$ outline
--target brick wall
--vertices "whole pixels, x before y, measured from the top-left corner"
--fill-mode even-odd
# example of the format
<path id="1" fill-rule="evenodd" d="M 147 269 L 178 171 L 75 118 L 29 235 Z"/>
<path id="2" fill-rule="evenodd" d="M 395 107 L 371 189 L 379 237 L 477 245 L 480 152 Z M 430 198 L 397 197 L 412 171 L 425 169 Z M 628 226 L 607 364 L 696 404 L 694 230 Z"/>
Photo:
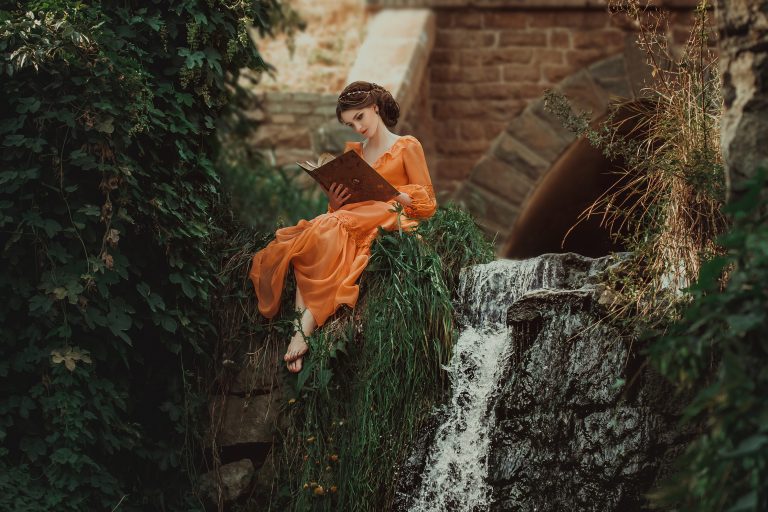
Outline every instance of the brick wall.
<path id="1" fill-rule="evenodd" d="M 610 16 L 603 10 L 532 11 L 485 9 L 442 9 L 437 12 L 437 38 L 431 61 L 431 93 L 437 154 L 436 165 L 440 189 L 453 189 L 465 179 L 475 163 L 489 147 L 492 140 L 531 102 L 540 97 L 545 89 L 594 62 L 622 51 L 628 34 L 611 23 Z"/>
<path id="2" fill-rule="evenodd" d="M 260 108 L 251 114 L 260 125 L 250 143 L 266 152 L 279 165 L 289 164 L 299 161 L 316 158 L 316 153 L 313 147 L 313 133 L 322 125 L 335 120 L 336 94 L 306 93 L 301 92 L 289 93 L 269 92 L 259 95 Z"/>

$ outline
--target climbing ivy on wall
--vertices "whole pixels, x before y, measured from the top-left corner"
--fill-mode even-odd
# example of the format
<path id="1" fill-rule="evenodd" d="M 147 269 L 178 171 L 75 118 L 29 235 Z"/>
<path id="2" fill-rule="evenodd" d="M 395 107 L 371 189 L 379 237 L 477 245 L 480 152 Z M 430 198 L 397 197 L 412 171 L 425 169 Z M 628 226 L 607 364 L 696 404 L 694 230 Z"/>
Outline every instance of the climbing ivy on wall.
<path id="1" fill-rule="evenodd" d="M 212 162 L 216 152 L 214 126 L 241 67 L 265 68 L 246 31 L 249 23 L 264 34 L 292 23 L 278 1 L 165 0 L 85 2 L 56 0 L 25 2 L 0 1 L 0 78 L 3 88 L 0 103 L 0 321 L 0 510 L 183 510 L 200 508 L 191 486 L 199 456 L 194 416 L 203 410 L 196 369 L 214 337 L 208 311 L 218 265 L 215 244 L 225 236 L 226 208 L 219 195 L 219 178 Z"/>

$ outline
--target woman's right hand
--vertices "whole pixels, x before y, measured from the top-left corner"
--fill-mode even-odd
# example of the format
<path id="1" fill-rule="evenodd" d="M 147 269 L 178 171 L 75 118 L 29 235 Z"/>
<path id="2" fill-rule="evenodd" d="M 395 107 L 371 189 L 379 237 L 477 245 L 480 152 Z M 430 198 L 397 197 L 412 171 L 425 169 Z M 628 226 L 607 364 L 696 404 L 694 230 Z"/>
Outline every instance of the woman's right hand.
<path id="1" fill-rule="evenodd" d="M 329 199 L 329 203 L 331 208 L 335 210 L 339 209 L 351 196 L 349 189 L 341 184 L 333 183 L 329 189 L 325 192 Z"/>

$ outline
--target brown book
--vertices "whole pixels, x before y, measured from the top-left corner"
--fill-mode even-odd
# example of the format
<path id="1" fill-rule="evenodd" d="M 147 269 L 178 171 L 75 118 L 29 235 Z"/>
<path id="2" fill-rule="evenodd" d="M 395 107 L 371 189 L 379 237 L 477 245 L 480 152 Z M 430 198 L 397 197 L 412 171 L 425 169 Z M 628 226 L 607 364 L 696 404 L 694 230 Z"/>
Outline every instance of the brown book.
<path id="1" fill-rule="evenodd" d="M 350 198 L 342 204 L 353 203 L 370 200 L 387 202 L 399 194 L 399 192 L 354 151 L 348 151 L 335 158 L 328 154 L 321 155 L 317 163 L 307 162 L 297 164 L 303 169 L 327 191 L 333 183 L 339 183 L 348 188 L 350 192 Z"/>

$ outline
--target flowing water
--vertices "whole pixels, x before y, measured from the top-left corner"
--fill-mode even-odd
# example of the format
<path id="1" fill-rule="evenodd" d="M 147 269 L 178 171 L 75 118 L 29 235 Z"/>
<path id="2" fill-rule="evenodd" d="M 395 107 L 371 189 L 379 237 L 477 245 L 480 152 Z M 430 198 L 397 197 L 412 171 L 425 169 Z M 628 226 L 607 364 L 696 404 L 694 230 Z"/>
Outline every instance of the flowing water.
<path id="1" fill-rule="evenodd" d="M 545 256 L 522 261 L 502 260 L 465 269 L 460 280 L 459 299 L 463 309 L 462 322 L 465 325 L 454 348 L 454 353 L 447 369 L 451 380 L 451 396 L 444 410 L 445 421 L 437 428 L 433 444 L 428 453 L 421 485 L 409 510 L 416 512 L 482 512 L 488 510 L 490 498 L 486 482 L 489 442 L 489 433 L 496 422 L 489 409 L 489 404 L 497 387 L 498 373 L 502 368 L 510 347 L 506 315 L 511 304 L 528 291 L 561 285 L 566 273 L 560 260 Z"/>

